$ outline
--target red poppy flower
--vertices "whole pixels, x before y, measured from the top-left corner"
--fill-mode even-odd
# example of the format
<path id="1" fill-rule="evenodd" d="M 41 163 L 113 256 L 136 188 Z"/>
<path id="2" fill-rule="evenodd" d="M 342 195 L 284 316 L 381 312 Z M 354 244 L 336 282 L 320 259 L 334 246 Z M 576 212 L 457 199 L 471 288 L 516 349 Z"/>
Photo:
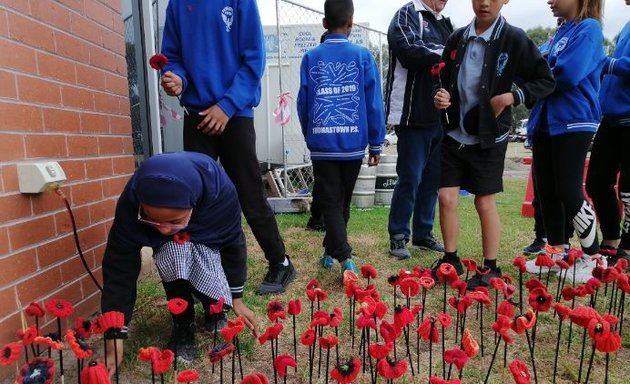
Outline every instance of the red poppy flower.
<path id="1" fill-rule="evenodd" d="M 344 287 L 355 285 L 358 283 L 359 279 L 358 275 L 354 272 L 349 270 L 346 270 L 343 272 L 342 279 Z"/>
<path id="2" fill-rule="evenodd" d="M 509 301 L 507 300 L 502 300 L 497 309 L 497 313 L 505 316 L 509 318 L 510 318 L 514 317 L 515 311 L 514 305 Z"/>
<path id="3" fill-rule="evenodd" d="M 399 330 L 412 323 L 415 318 L 414 314 L 405 306 L 396 306 L 393 316 L 394 324 L 395 328 L 399 329 Z"/>
<path id="4" fill-rule="evenodd" d="M 622 290 L 627 294 L 630 294 L 630 281 L 629 277 L 625 273 L 621 273 L 618 278 L 617 281 L 618 288 Z"/>
<path id="5" fill-rule="evenodd" d="M 462 336 L 462 347 L 467 356 L 471 358 L 475 357 L 479 351 L 479 346 L 475 339 L 472 336 L 469 330 L 465 329 L 464 333 Z"/>
<path id="6" fill-rule="evenodd" d="M 343 315 L 341 310 L 339 307 L 335 307 L 332 313 L 330 313 L 329 318 L 329 326 L 333 328 L 337 328 L 341 323 L 343 320 Z"/>
<path id="7" fill-rule="evenodd" d="M 580 259 L 584 257 L 584 252 L 576 248 L 570 248 L 568 252 L 567 253 L 566 259 L 570 265 L 573 265 L 577 259 Z"/>
<path id="8" fill-rule="evenodd" d="M 506 343 L 511 343 L 513 340 L 509 333 L 510 328 L 511 330 L 511 319 L 503 315 L 499 315 L 497 319 L 492 326 L 492 330 L 500 335 Z"/>
<path id="9" fill-rule="evenodd" d="M 526 259 L 523 255 L 519 255 L 514 259 L 512 265 L 516 268 L 522 273 L 526 272 Z"/>
<path id="10" fill-rule="evenodd" d="M 173 238 L 174 242 L 179 245 L 183 245 L 186 243 L 190 241 L 190 235 L 186 232 L 179 232 L 175 234 L 174 233 Z"/>
<path id="11" fill-rule="evenodd" d="M 399 275 L 390 275 L 387 280 L 389 285 L 392 286 L 397 286 L 399 283 L 401 279 Z"/>
<path id="12" fill-rule="evenodd" d="M 300 340 L 302 344 L 302 345 L 309 346 L 313 345 L 315 341 L 315 333 L 314 329 L 310 328 L 308 329 L 302 333 Z"/>
<path id="13" fill-rule="evenodd" d="M 620 273 L 620 274 L 624 273 L 628 266 L 628 260 L 627 260 L 624 258 L 619 258 L 614 266 Z"/>
<path id="14" fill-rule="evenodd" d="M 401 360 L 397 361 L 387 358 L 379 361 L 377 365 L 377 370 L 379 374 L 383 377 L 387 379 L 396 379 L 404 375 L 407 370 L 407 363 L 405 360 Z"/>
<path id="15" fill-rule="evenodd" d="M 345 289 L 346 297 L 351 298 L 352 298 L 355 296 L 355 292 L 359 287 L 355 286 L 357 285 L 352 284 L 352 285 L 345 286 Z"/>
<path id="16" fill-rule="evenodd" d="M 507 283 L 503 289 L 503 294 L 505 298 L 511 298 L 514 294 L 516 290 L 515 286 Z"/>
<path id="17" fill-rule="evenodd" d="M 440 74 L 441 70 L 444 68 L 445 64 L 444 62 L 440 62 L 435 64 L 434 64 L 431 69 L 431 71 L 432 75 L 436 76 Z"/>
<path id="18" fill-rule="evenodd" d="M 465 295 L 467 290 L 467 282 L 462 280 L 456 280 L 451 283 L 451 287 L 455 290 L 457 290 L 460 297 Z"/>
<path id="19" fill-rule="evenodd" d="M 149 362 L 153 360 L 155 355 L 156 359 L 160 353 L 161 353 L 159 349 L 151 346 L 150 347 L 144 348 L 140 348 L 139 351 L 138 356 L 138 360 L 145 362 Z"/>
<path id="20" fill-rule="evenodd" d="M 531 384 L 530 375 L 527 365 L 523 361 L 519 360 L 515 360 L 509 364 L 509 368 L 515 382 L 515 384 Z"/>
<path id="21" fill-rule="evenodd" d="M 450 53 L 449 58 L 450 56 L 451 61 L 454 61 L 456 57 L 457 53 L 457 50 L 453 49 Z"/>
<path id="22" fill-rule="evenodd" d="M 70 329 L 66 332 L 65 337 L 72 351 L 77 358 L 78 359 L 84 359 L 92 357 L 94 352 L 90 346 L 85 339 L 81 338 L 75 331 Z"/>
<path id="23" fill-rule="evenodd" d="M 73 310 L 72 304 L 68 301 L 60 299 L 51 299 L 45 303 L 46 310 L 54 316 L 61 318 L 67 318 L 72 314 Z"/>
<path id="24" fill-rule="evenodd" d="M 296 316 L 300 314 L 302 309 L 301 302 L 298 298 L 297 300 L 293 300 L 288 302 L 288 313 L 289 315 Z"/>
<path id="25" fill-rule="evenodd" d="M 235 346 L 231 343 L 226 343 L 215 346 L 208 354 L 209 361 L 213 363 L 218 362 L 226 356 L 230 354 L 235 350 Z"/>
<path id="26" fill-rule="evenodd" d="M 431 273 L 432 273 L 431 269 L 427 268 L 423 268 L 418 266 L 413 267 L 414 273 L 418 278 L 427 277 L 431 277 Z"/>
<path id="27" fill-rule="evenodd" d="M 366 265 L 361 266 L 360 270 L 363 278 L 369 278 L 374 279 L 377 277 L 377 273 L 376 269 L 372 266 L 368 264 Z"/>
<path id="28" fill-rule="evenodd" d="M 208 311 L 210 315 L 222 313 L 224 312 L 224 308 L 225 300 L 223 297 L 220 297 L 215 303 L 210 305 Z"/>
<path id="29" fill-rule="evenodd" d="M 234 320 L 228 320 L 227 325 L 220 330 L 221 334 L 227 343 L 232 343 L 235 337 L 244 330 L 245 327 L 243 319 L 240 317 Z"/>
<path id="30" fill-rule="evenodd" d="M 361 365 L 360 359 L 352 358 L 342 364 L 338 365 L 332 370 L 331 374 L 331 378 L 341 384 L 352 383 L 357 377 L 360 371 Z"/>
<path id="31" fill-rule="evenodd" d="M 47 384 L 52 384 L 55 376 L 55 366 L 53 360 L 41 357 L 35 357 L 21 367 L 20 371 L 17 376 L 15 383 L 18 384 L 30 383 Z"/>
<path id="32" fill-rule="evenodd" d="M 477 264 L 475 260 L 473 259 L 463 258 L 465 259 L 461 259 L 461 261 L 464 266 L 468 271 L 469 272 L 475 272 L 477 268 Z"/>
<path id="33" fill-rule="evenodd" d="M 441 327 L 447 328 L 451 325 L 452 321 L 452 318 L 447 314 L 443 313 L 439 313 L 437 316 L 437 318 L 438 322 L 443 326 Z"/>
<path id="34" fill-rule="evenodd" d="M 487 293 L 483 293 L 485 292 L 478 290 L 474 290 L 476 291 L 470 292 L 465 296 L 467 296 L 471 299 L 483 305 L 487 305 L 492 303 L 492 302 Z"/>
<path id="35" fill-rule="evenodd" d="M 318 280 L 313 278 L 313 279 L 310 280 L 306 287 L 306 290 L 317 288 L 321 287 L 320 286 L 320 284 Z"/>
<path id="36" fill-rule="evenodd" d="M 196 381 L 199 379 L 199 375 L 197 371 L 193 369 L 189 370 L 185 370 L 178 373 L 177 377 L 177 381 L 180 383 L 187 383 Z"/>
<path id="37" fill-rule="evenodd" d="M 412 277 L 409 277 L 402 279 L 399 285 L 400 290 L 404 297 L 413 297 L 417 296 L 420 290 L 420 283 L 416 278 Z"/>
<path id="38" fill-rule="evenodd" d="M 152 56 L 149 60 L 149 65 L 155 70 L 162 70 L 168 63 L 168 57 L 161 53 L 157 53 Z"/>
<path id="39" fill-rule="evenodd" d="M 560 303 L 554 303 L 553 306 L 561 321 L 563 321 L 568 317 L 571 310 L 570 308 Z"/>
<path id="40" fill-rule="evenodd" d="M 89 339 L 92 333 L 92 323 L 88 320 L 87 320 L 82 317 L 79 317 L 75 319 L 75 330 L 78 335 L 84 339 Z"/>
<path id="41" fill-rule="evenodd" d="M 80 377 L 80 382 L 83 384 L 109 384 L 110 382 L 108 371 L 106 366 L 102 363 L 98 363 L 95 361 L 91 361 L 82 369 Z"/>
<path id="42" fill-rule="evenodd" d="M 316 300 L 320 301 L 321 302 L 326 300 L 328 296 L 326 292 L 319 288 L 315 288 L 311 289 L 307 289 L 306 294 L 308 299 L 312 302 Z"/>
<path id="43" fill-rule="evenodd" d="M 591 320 L 595 319 L 599 320 L 601 317 L 599 313 L 594 309 L 590 307 L 584 306 L 578 306 L 569 312 L 569 316 L 572 322 L 577 325 L 583 327 L 587 327 Z"/>
<path id="44" fill-rule="evenodd" d="M 45 312 L 41 305 L 37 303 L 33 302 L 29 304 L 29 306 L 25 309 L 25 313 L 29 316 L 38 317 L 43 317 L 45 314 Z"/>
<path id="45" fill-rule="evenodd" d="M 395 341 L 398 336 L 397 331 L 394 325 L 386 321 L 382 321 L 379 327 L 379 329 L 385 343 L 392 343 Z"/>
<path id="46" fill-rule="evenodd" d="M 65 347 L 64 346 L 63 342 L 54 339 L 48 336 L 36 336 L 33 340 L 33 344 L 36 344 L 45 345 L 55 350 L 61 350 Z"/>
<path id="47" fill-rule="evenodd" d="M 562 269 L 565 270 L 569 269 L 570 267 L 569 263 L 562 259 L 555 261 L 555 264 Z"/>
<path id="48" fill-rule="evenodd" d="M 610 267 L 605 269 L 604 269 L 601 276 L 601 281 L 604 283 L 611 283 L 617 280 L 617 279 L 619 275 L 619 270 L 614 267 Z"/>
<path id="49" fill-rule="evenodd" d="M 271 300 L 267 305 L 267 315 L 271 322 L 276 321 L 279 319 L 286 319 L 286 313 L 285 313 L 283 305 L 277 300 Z"/>
<path id="50" fill-rule="evenodd" d="M 435 324 L 435 319 L 431 316 L 427 316 L 422 322 L 419 327 L 417 331 L 420 335 L 421 338 L 425 341 L 430 341 L 436 344 L 439 340 L 439 336 L 437 327 Z"/>
<path id="51" fill-rule="evenodd" d="M 449 284 L 458 279 L 457 271 L 454 266 L 449 263 L 442 263 L 437 270 L 436 273 L 438 280 L 443 283 L 449 283 Z"/>
<path id="52" fill-rule="evenodd" d="M 335 347 L 338 343 L 338 338 L 335 336 L 330 335 L 332 336 L 323 336 L 319 338 L 319 344 L 322 348 L 327 349 L 329 349 Z"/>
<path id="53" fill-rule="evenodd" d="M 269 382 L 267 378 L 264 374 L 260 373 L 254 373 L 252 374 L 246 375 L 242 380 L 240 384 L 269 384 Z"/>
<path id="54" fill-rule="evenodd" d="M 376 330 L 376 322 L 374 318 L 363 315 L 362 315 L 357 318 L 357 328 L 362 329 L 368 327 L 372 329 Z"/>
<path id="55" fill-rule="evenodd" d="M 104 313 L 93 321 L 92 325 L 92 329 L 94 333 L 101 334 L 111 329 L 118 330 L 122 329 L 124 326 L 124 315 L 122 312 L 114 311 L 109 311 Z"/>
<path id="56" fill-rule="evenodd" d="M 550 308 L 553 302 L 553 297 L 547 292 L 546 288 L 538 287 L 531 290 L 528 298 L 528 302 L 534 311 L 541 312 L 547 312 Z"/>
<path id="57" fill-rule="evenodd" d="M 4 366 L 10 365 L 17 361 L 21 355 L 21 344 L 18 342 L 12 342 L 5 345 L 0 351 L 0 365 L 6 365 Z"/>
<path id="58" fill-rule="evenodd" d="M 269 340 L 275 340 L 283 330 L 283 326 L 282 323 L 275 323 L 275 324 L 267 328 L 265 332 L 258 338 L 260 344 L 263 344 Z"/>
<path id="59" fill-rule="evenodd" d="M 422 304 L 416 304 L 411 308 L 411 312 L 416 316 L 421 312 L 423 308 Z"/>
<path id="60" fill-rule="evenodd" d="M 535 261 L 535 265 L 539 267 L 544 267 L 549 268 L 555 266 L 555 262 L 549 255 L 542 253 L 536 257 Z"/>
<path id="61" fill-rule="evenodd" d="M 566 301 L 571 301 L 576 295 L 576 289 L 572 287 L 564 287 L 561 292 L 562 298 Z"/>
<path id="62" fill-rule="evenodd" d="M 387 313 L 388 309 L 386 305 L 380 301 L 376 301 L 374 305 L 374 309 L 373 314 L 375 316 L 379 319 L 383 319 Z"/>
<path id="63" fill-rule="evenodd" d="M 456 348 L 454 349 L 448 350 L 444 352 L 444 361 L 449 364 L 454 364 L 457 368 L 457 369 L 461 371 L 463 369 L 469 358 L 467 354 L 461 349 Z"/>
<path id="64" fill-rule="evenodd" d="M 370 356 L 378 360 L 386 358 L 393 349 L 393 343 L 375 343 L 368 345 L 368 349 Z"/>
<path id="65" fill-rule="evenodd" d="M 490 286 L 495 289 L 500 291 L 503 290 L 503 289 L 506 284 L 504 280 L 499 277 L 491 277 L 489 281 Z"/>
<path id="66" fill-rule="evenodd" d="M 179 315 L 184 312 L 187 308 L 189 303 L 185 300 L 180 298 L 173 298 L 167 302 L 167 306 L 171 314 L 175 315 Z"/>
<path id="67" fill-rule="evenodd" d="M 536 314 L 531 308 L 529 310 L 522 314 L 516 317 L 512 323 L 511 328 L 516 334 L 521 335 L 525 333 L 525 331 L 529 330 L 533 328 L 536 322 Z"/>
<path id="68" fill-rule="evenodd" d="M 432 289 L 435 285 L 435 281 L 432 277 L 428 276 L 424 276 L 420 278 L 420 284 L 422 287 L 423 288 L 427 290 Z"/>
<path id="69" fill-rule="evenodd" d="M 594 278 L 590 278 L 585 284 L 585 287 L 592 293 L 599 289 L 601 286 L 601 281 L 598 279 Z"/>
<path id="70" fill-rule="evenodd" d="M 461 384 L 461 380 L 459 379 L 454 379 L 446 380 L 442 378 L 436 376 L 432 376 L 429 381 L 429 384 Z"/>
<path id="71" fill-rule="evenodd" d="M 286 355 L 280 355 L 274 360 L 273 365 L 277 372 L 278 372 L 278 376 L 282 378 L 286 377 L 287 373 L 287 367 L 291 367 L 295 368 L 297 367 L 297 363 L 293 356 Z"/>
<path id="72" fill-rule="evenodd" d="M 169 370 L 174 359 L 174 352 L 168 349 L 166 349 L 160 352 L 158 349 L 157 353 L 153 354 L 151 362 L 152 364 L 152 370 L 154 374 L 159 375 L 163 374 Z"/>
<path id="73" fill-rule="evenodd" d="M 540 280 L 536 279 L 531 279 L 527 281 L 525 285 L 528 290 L 530 291 L 535 288 L 541 287 L 546 289 L 546 287 Z"/>
<path id="74" fill-rule="evenodd" d="M 22 345 L 27 346 L 33 343 L 35 337 L 39 336 L 39 332 L 35 325 L 29 326 L 26 330 L 18 329 L 16 333 L 17 337 L 21 339 Z"/>
<path id="75" fill-rule="evenodd" d="M 319 326 L 328 326 L 330 322 L 330 318 L 327 312 L 323 311 L 316 311 L 310 324 L 310 327 Z"/>

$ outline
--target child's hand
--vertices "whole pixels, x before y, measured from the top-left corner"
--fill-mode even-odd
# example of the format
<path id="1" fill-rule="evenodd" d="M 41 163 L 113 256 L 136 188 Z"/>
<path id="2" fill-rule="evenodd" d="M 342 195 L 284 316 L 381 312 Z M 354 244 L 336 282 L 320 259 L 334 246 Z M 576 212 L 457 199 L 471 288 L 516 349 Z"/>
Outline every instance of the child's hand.
<path id="1" fill-rule="evenodd" d="M 491 98 L 490 101 L 495 117 L 497 117 L 504 111 L 506 107 L 511 106 L 514 102 L 514 98 L 512 92 L 502 94 L 498 95 Z"/>
<path id="2" fill-rule="evenodd" d="M 161 84 L 163 88 L 167 95 L 171 96 L 175 96 L 179 95 L 182 91 L 182 79 L 177 75 L 170 71 L 168 71 L 162 75 L 161 80 Z"/>
<path id="3" fill-rule="evenodd" d="M 369 167 L 376 166 L 379 164 L 380 158 L 381 156 L 377 154 L 370 154 L 368 160 L 368 165 Z"/>
<path id="4" fill-rule="evenodd" d="M 434 106 L 438 109 L 445 109 L 447 108 L 451 105 L 450 100 L 450 93 L 443 88 L 440 88 L 434 97 Z"/>
<path id="5" fill-rule="evenodd" d="M 233 309 L 236 315 L 242 317 L 245 324 L 252 332 L 255 337 L 258 337 L 258 325 L 255 314 L 244 304 L 241 298 L 235 299 L 233 301 Z"/>
<path id="6" fill-rule="evenodd" d="M 200 115 L 205 117 L 203 119 L 196 128 L 200 130 L 204 133 L 210 135 L 218 135 L 222 134 L 229 120 L 229 118 L 217 104 L 205 110 L 198 113 Z"/>

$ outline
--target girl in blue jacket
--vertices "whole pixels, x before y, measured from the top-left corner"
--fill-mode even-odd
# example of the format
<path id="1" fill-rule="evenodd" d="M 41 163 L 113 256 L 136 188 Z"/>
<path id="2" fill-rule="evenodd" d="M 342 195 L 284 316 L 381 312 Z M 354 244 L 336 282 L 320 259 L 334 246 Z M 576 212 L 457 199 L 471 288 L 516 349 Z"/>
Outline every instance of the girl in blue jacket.
<path id="1" fill-rule="evenodd" d="M 565 221 L 571 220 L 584 252 L 588 255 L 596 254 L 599 250 L 595 212 L 584 196 L 582 185 L 586 155 L 592 139 L 601 119 L 601 112 L 598 97 L 602 64 L 605 57 L 601 24 L 603 4 L 601 0 L 547 0 L 554 15 L 567 21 L 558 29 L 552 40 L 547 60 L 556 81 L 556 89 L 551 95 L 536 102 L 529 120 L 528 131 L 533 143 L 533 171 L 540 198 L 540 203 L 549 246 L 546 250 L 555 258 L 563 258 L 569 246 L 565 241 Z M 569 270 L 579 282 L 584 282 L 591 277 L 595 263 L 589 256 L 577 261 L 576 267 Z"/>
<path id="2" fill-rule="evenodd" d="M 586 183 L 587 192 L 592 199 L 598 215 L 602 232 L 602 254 L 608 254 L 608 264 L 614 264 L 618 258 L 630 259 L 630 189 L 630 153 L 627 149 L 630 139 L 630 21 L 619 34 L 613 55 L 605 59 L 602 72 L 604 76 L 600 93 L 600 100 L 603 118 L 593 144 Z M 618 193 L 625 210 L 625 218 L 620 232 L 620 222 L 619 203 L 614 187 L 619 175 Z M 630 5 L 630 0 L 625 0 L 626 5 Z"/>

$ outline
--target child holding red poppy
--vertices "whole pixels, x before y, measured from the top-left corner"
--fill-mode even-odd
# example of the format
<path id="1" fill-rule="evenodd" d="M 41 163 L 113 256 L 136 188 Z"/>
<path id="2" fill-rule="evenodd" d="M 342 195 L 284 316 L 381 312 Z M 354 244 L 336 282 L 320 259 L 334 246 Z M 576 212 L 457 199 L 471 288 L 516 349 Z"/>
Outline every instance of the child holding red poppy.
<path id="1" fill-rule="evenodd" d="M 352 249 L 348 242 L 346 228 L 350 213 L 349 207 L 352 194 L 366 149 L 369 143 L 369 166 L 376 166 L 379 161 L 385 126 L 383 105 L 379 73 L 372 55 L 367 49 L 349 42 L 348 37 L 352 29 L 354 8 L 351 0 L 328 1 L 324 3 L 325 16 L 322 24 L 329 31 L 323 43 L 306 53 L 302 59 L 300 88 L 297 100 L 297 109 L 303 133 L 311 155 L 315 180 L 318 186 L 318 196 L 326 227 L 326 233 L 323 243 L 325 250 L 321 264 L 326 268 L 333 267 L 327 260 L 329 256 L 340 262 L 343 271 L 359 272 L 352 258 Z"/>
<path id="2" fill-rule="evenodd" d="M 538 99 L 552 92 L 554 84 L 549 68 L 535 45 L 523 31 L 508 24 L 499 13 L 508 0 L 471 0 L 476 17 L 469 25 L 458 30 L 449 37 L 443 53 L 443 60 L 446 64 L 441 73 L 442 81 L 446 88 L 440 88 L 434 96 L 435 107 L 441 110 L 446 109 L 449 117 L 448 122 L 442 119 L 446 133 L 442 147 L 440 188 L 439 193 L 441 227 L 445 249 L 444 256 L 437 261 L 435 270 L 443 263 L 449 263 L 455 266 L 460 275 L 464 270 L 457 254 L 457 245 L 459 226 L 457 209 L 460 187 L 475 195 L 475 206 L 480 219 L 485 273 L 476 273 L 468 282 L 468 290 L 474 290 L 479 286 L 488 286 L 489 278 L 502 276 L 497 261 L 501 227 L 496 204 L 496 194 L 503 190 L 502 179 L 505 156 L 512 119 L 512 107 L 521 104 L 531 105 Z"/>
<path id="3" fill-rule="evenodd" d="M 142 247 L 151 247 L 154 252 L 154 259 L 168 299 L 182 299 L 188 303 L 172 315 L 174 324 L 168 348 L 177 352 L 178 358 L 191 362 L 195 353 L 194 296 L 202 302 L 206 316 L 205 328 L 209 331 L 221 328 L 214 325 L 226 323 L 223 311 L 210 318 L 209 306 L 221 299 L 256 333 L 257 326 L 255 316 L 242 301 L 243 288 L 246 278 L 246 246 L 241 224 L 241 213 L 235 189 L 222 167 L 206 155 L 190 152 L 177 152 L 158 155 L 145 160 L 128 182 L 118 201 L 114 222 L 110 231 L 103 261 L 104 284 L 101 305 L 103 312 L 116 311 L 123 313 L 125 326 L 130 322 L 136 297 L 136 285 L 141 266 L 140 251 Z M 118 353 L 122 357 L 122 341 L 118 340 Z M 126 338 L 126 326 L 117 338 Z M 112 362 L 114 349 L 112 344 L 108 349 Z M 173 237 L 185 230 L 186 236 Z"/>

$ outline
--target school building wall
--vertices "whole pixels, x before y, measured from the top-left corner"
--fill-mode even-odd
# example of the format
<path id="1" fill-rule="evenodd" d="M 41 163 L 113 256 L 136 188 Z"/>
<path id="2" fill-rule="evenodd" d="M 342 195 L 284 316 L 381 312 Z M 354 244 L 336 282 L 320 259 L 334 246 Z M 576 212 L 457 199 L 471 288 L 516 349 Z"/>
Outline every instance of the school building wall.
<path id="1" fill-rule="evenodd" d="M 76 251 L 69 216 L 61 199 L 53 191 L 29 196 L 18 191 L 16 164 L 32 161 L 58 161 L 68 178 L 61 189 L 71 202 L 77 222 L 81 244 L 89 266 L 101 281 L 101 259 L 117 199 L 134 167 L 122 17 L 120 0 L 0 0 L 0 346 L 16 340 L 15 331 L 22 326 L 21 311 L 33 301 L 41 304 L 50 297 L 70 300 L 76 308 L 71 320 L 80 315 L 89 315 L 98 310 L 100 295 L 84 269 Z M 0 368 L 0 378 L 15 374 L 14 367 Z"/>

